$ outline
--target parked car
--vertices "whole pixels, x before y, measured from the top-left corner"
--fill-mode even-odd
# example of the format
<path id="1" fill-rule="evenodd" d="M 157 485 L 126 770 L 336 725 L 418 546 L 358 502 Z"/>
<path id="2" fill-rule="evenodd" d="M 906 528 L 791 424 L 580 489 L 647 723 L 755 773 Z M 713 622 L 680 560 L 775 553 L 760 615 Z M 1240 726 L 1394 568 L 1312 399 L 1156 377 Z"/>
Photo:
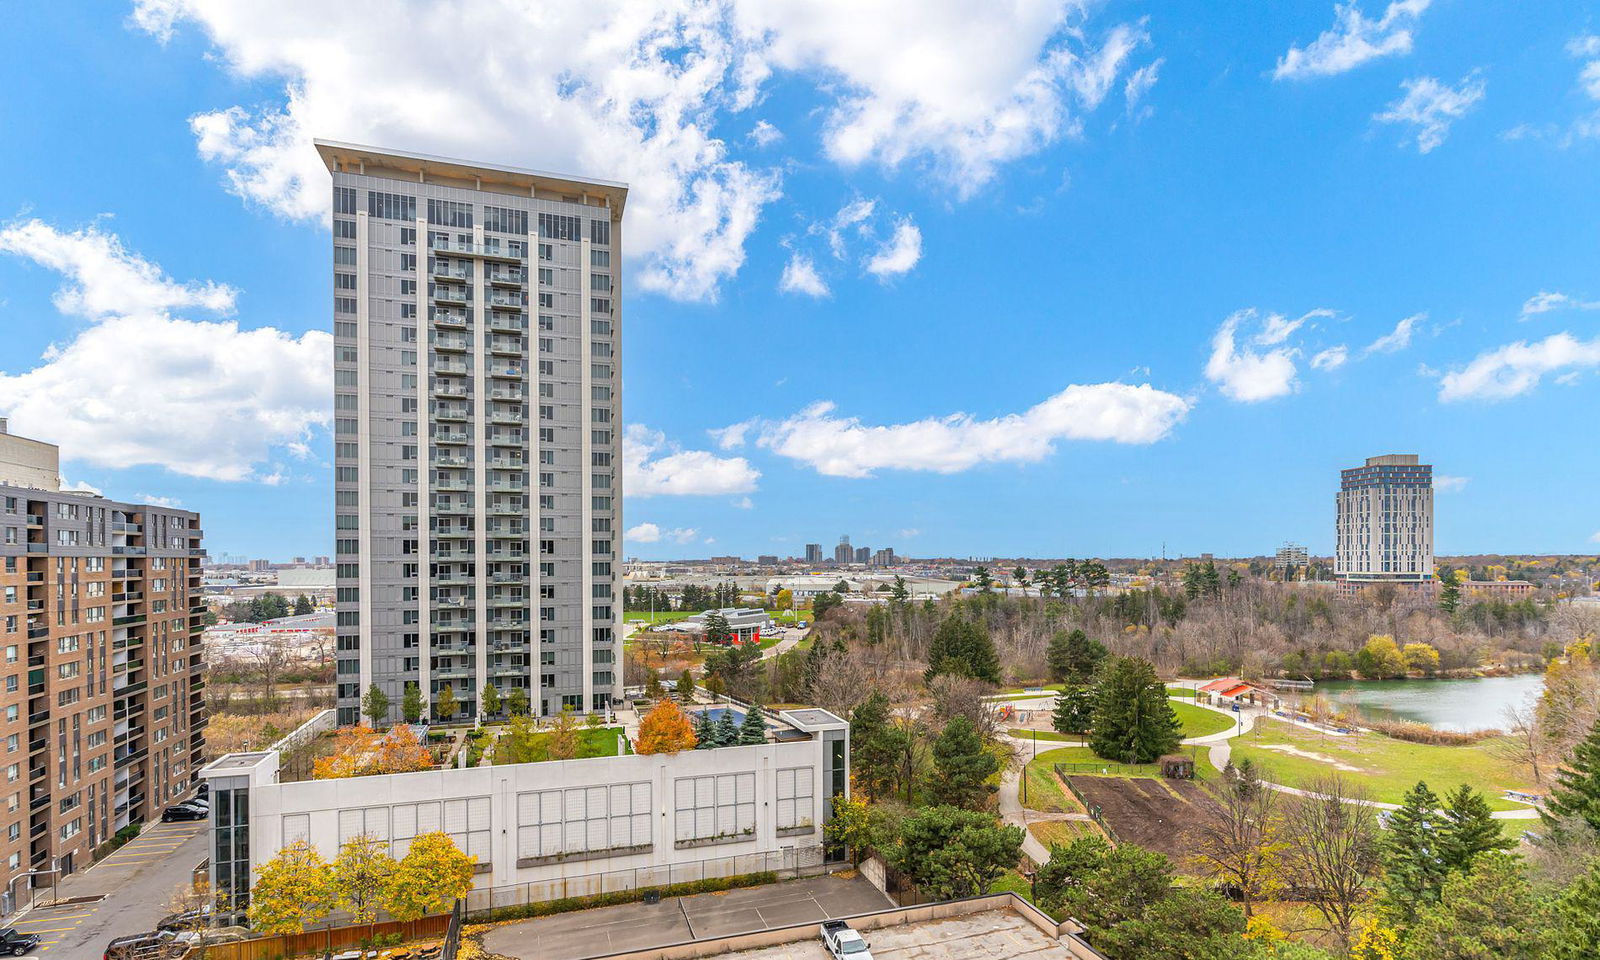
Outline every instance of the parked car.
<path id="1" fill-rule="evenodd" d="M 195 929 L 206 925 L 212 913 L 211 904 L 205 904 L 198 909 L 170 914 L 159 921 L 157 925 L 157 932 L 166 931 L 176 932 Z"/>
<path id="2" fill-rule="evenodd" d="M 828 920 L 821 923 L 821 934 L 825 947 L 836 960 L 871 960 L 869 945 L 866 940 L 845 921 Z"/>
<path id="3" fill-rule="evenodd" d="M 208 819 L 210 810 L 184 804 L 179 804 L 166 808 L 162 813 L 161 822 L 166 823 L 184 821 L 195 821 Z"/>
<path id="4" fill-rule="evenodd" d="M 21 933 L 12 928 L 0 929 L 0 954 L 15 956 L 21 956 L 29 952 L 40 944 L 41 939 L 38 935 Z"/>

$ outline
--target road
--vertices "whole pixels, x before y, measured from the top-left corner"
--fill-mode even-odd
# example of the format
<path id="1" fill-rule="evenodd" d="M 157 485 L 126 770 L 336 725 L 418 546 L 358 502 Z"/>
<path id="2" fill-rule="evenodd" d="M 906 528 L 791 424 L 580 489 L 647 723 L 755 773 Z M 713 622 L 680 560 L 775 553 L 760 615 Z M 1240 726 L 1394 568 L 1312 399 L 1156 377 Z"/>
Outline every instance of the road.
<path id="1" fill-rule="evenodd" d="M 43 937 L 40 955 L 62 960 L 99 960 L 107 943 L 116 936 L 153 930 L 157 922 L 169 913 L 166 902 L 177 889 L 190 884 L 193 870 L 207 855 L 207 833 L 203 821 L 166 824 L 152 823 L 136 838 L 102 861 L 62 881 L 57 887 L 57 901 L 78 900 L 53 907 L 35 907 L 14 923 L 16 929 Z"/>

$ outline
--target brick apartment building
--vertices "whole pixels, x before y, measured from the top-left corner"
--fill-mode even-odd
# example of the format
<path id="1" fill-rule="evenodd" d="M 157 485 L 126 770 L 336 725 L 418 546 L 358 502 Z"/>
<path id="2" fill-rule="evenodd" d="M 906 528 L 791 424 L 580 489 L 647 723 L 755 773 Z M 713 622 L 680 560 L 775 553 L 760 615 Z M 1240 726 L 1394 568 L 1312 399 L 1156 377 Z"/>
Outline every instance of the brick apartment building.
<path id="1" fill-rule="evenodd" d="M 202 759 L 204 716 L 202 677 L 201 532 L 197 513 L 114 501 L 96 495 L 60 490 L 57 447 L 9 434 L 0 419 L 0 749 L 0 905 L 11 910 L 24 896 L 29 876 L 37 888 L 90 864 L 95 849 L 128 823 L 151 820 L 171 801 L 189 792 Z"/>

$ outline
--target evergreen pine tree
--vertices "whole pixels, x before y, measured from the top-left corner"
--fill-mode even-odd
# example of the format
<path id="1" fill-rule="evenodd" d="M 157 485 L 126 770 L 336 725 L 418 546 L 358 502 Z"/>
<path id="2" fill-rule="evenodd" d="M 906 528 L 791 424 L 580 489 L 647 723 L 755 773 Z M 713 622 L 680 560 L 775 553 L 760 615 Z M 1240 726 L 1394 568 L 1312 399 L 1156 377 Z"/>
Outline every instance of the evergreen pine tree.
<path id="1" fill-rule="evenodd" d="M 1444 816 L 1439 812 L 1440 798 L 1420 781 L 1405 794 L 1400 809 L 1391 812 L 1381 846 L 1383 869 L 1383 908 L 1396 925 L 1406 926 L 1414 921 L 1418 910 L 1426 905 L 1437 903 L 1449 869 L 1443 855 Z"/>
<path id="2" fill-rule="evenodd" d="M 979 623 L 968 623 L 968 651 L 967 662 L 969 675 L 993 684 L 999 684 L 1001 680 L 1001 670 L 997 651 L 986 627 Z"/>
<path id="3" fill-rule="evenodd" d="M 766 743 L 766 725 L 764 721 L 762 708 L 753 705 L 746 713 L 743 721 L 739 728 L 737 742 L 741 745 L 749 745 Z"/>
<path id="4" fill-rule="evenodd" d="M 714 736 L 718 747 L 734 745 L 738 740 L 738 729 L 734 723 L 731 709 L 724 708 L 719 715 L 714 725 Z"/>
<path id="5" fill-rule="evenodd" d="M 1181 725 L 1169 701 L 1164 683 L 1157 677 L 1151 662 L 1138 658 L 1117 658 L 1109 662 L 1095 688 L 1090 745 L 1097 755 L 1123 763 L 1151 763 L 1161 756 L 1176 750 L 1181 740 Z"/>
<path id="6" fill-rule="evenodd" d="M 1047 649 L 1047 663 L 1052 679 L 1058 682 L 1086 683 L 1090 680 L 1107 654 L 1106 648 L 1099 642 L 1091 639 L 1079 628 L 1068 632 L 1059 632 L 1054 635 Z"/>
<path id="7" fill-rule="evenodd" d="M 696 738 L 695 749 L 712 749 L 718 745 L 715 741 L 715 731 L 713 723 L 706 711 L 700 711 L 695 716 L 693 731 Z"/>
<path id="8" fill-rule="evenodd" d="M 1574 747 L 1572 754 L 1562 765 L 1541 813 L 1546 823 L 1553 826 L 1563 819 L 1576 818 L 1584 820 L 1596 831 L 1600 831 L 1600 720 L 1597 720 L 1589 734 Z"/>
<path id="9" fill-rule="evenodd" d="M 934 742 L 932 750 L 934 763 L 942 782 L 939 787 L 941 800 L 952 805 L 973 809 L 980 807 L 994 788 L 986 782 L 999 769 L 999 762 L 986 746 L 968 717 L 958 715 L 949 721 Z"/>
<path id="10" fill-rule="evenodd" d="M 1591 960 L 1600 955 L 1600 860 L 1595 860 L 1586 874 L 1578 877 L 1554 903 L 1548 933 L 1547 960 Z"/>
<path id="11" fill-rule="evenodd" d="M 1441 587 L 1438 602 L 1440 609 L 1447 614 L 1454 614 L 1460 606 L 1461 594 L 1459 582 L 1454 575 L 1453 571 L 1446 569 L 1439 573 Z"/>
<path id="12" fill-rule="evenodd" d="M 1440 845 L 1440 854 L 1449 870 L 1468 871 L 1480 855 L 1493 851 L 1509 849 L 1515 845 L 1504 836 L 1499 824 L 1492 817 L 1490 808 L 1484 795 L 1464 783 L 1445 797 L 1442 818 L 1444 822 Z"/>
<path id="13" fill-rule="evenodd" d="M 1094 704 L 1094 696 L 1091 688 L 1081 684 L 1068 684 L 1057 697 L 1057 704 L 1052 719 L 1052 725 L 1056 732 L 1078 734 L 1086 733 L 1091 727 Z"/>
<path id="14" fill-rule="evenodd" d="M 876 801 L 888 795 L 897 779 L 903 754 L 903 745 L 896 729 L 890 724 L 889 700 L 882 691 L 875 691 L 852 711 L 850 722 L 850 756 L 856 781 L 867 796 Z"/>

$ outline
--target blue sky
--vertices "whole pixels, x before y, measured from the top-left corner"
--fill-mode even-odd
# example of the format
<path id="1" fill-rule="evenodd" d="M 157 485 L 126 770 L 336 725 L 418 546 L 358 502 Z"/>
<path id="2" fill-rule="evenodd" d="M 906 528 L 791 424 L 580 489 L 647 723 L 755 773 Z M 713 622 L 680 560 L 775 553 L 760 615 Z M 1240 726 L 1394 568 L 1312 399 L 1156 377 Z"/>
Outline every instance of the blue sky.
<path id="1" fill-rule="evenodd" d="M 1377 4 L 1281 3 L 1223 16 L 1201 5 L 930 0 L 918 5 L 681 0 L 509 12 L 500 4 L 245 4 L 144 0 L 111 13 L 103 3 L 24 4 L 10 12 L 20 45 L 0 68 L 11 94 L 0 105 L 0 409 L 18 432 L 62 443 L 67 480 L 126 498 L 162 498 L 202 512 L 212 552 L 283 557 L 331 553 L 327 182 L 308 141 L 317 136 L 630 181 L 623 356 L 630 556 L 789 553 L 839 537 L 912 555 L 1255 555 L 1289 538 L 1329 551 L 1337 470 L 1380 452 L 1418 452 L 1445 478 L 1437 499 L 1439 552 L 1592 552 L 1600 533 L 1592 421 L 1600 391 L 1600 13 L 1575 2 L 1516 7 L 1445 0 Z"/>

